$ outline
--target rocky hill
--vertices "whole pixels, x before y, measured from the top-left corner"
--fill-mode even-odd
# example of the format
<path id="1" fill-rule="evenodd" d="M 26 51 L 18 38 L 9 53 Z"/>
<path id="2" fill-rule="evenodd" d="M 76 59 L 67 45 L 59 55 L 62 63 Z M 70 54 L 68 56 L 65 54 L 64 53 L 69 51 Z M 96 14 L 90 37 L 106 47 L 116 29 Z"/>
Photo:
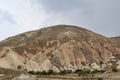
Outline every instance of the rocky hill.
<path id="1" fill-rule="evenodd" d="M 69 25 L 55 25 L 57 26 L 53 26 L 37 30 L 31 31 L 14 36 L 6 39 L 0 42 L 0 67 L 15 69 L 19 66 L 28 71 L 40 71 L 47 70 L 51 69 L 57 72 L 64 69 L 75 70 L 79 68 L 80 69 L 87 69 L 92 70 L 97 69 L 102 70 L 100 69 L 105 69 L 108 67 L 112 68 L 113 66 L 117 68 L 118 69 L 120 69 L 120 45 L 117 44 L 120 44 L 120 43 L 118 38 L 109 38 L 93 32 L 83 28 L 75 26 Z"/>

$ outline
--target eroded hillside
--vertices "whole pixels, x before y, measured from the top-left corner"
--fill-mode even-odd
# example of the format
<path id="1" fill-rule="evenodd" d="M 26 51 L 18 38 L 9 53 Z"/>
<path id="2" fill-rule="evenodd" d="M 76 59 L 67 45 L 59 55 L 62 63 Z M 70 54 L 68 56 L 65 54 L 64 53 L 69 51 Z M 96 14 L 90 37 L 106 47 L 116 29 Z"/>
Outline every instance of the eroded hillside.
<path id="1" fill-rule="evenodd" d="M 116 66 L 119 70 L 120 68 L 119 64 L 120 54 L 120 49 L 119 44 L 117 47 L 116 45 L 116 41 L 112 39 L 112 40 L 106 37 L 93 32 L 83 28 L 75 26 L 67 25 L 55 25 L 57 26 L 52 26 L 50 27 L 24 33 L 14 36 L 0 42 L 0 60 L 1 58 L 2 62 L 0 62 L 0 67 L 3 67 L 7 65 L 7 68 L 9 68 L 13 69 L 20 65 L 21 65 L 23 69 L 27 69 L 28 71 L 32 70 L 37 71 L 47 70 L 51 69 L 58 72 L 61 70 L 66 69 L 74 70 L 79 68 L 82 69 L 88 69 L 92 70 L 97 69 L 104 69 L 109 66 L 110 67 L 114 67 L 111 65 L 112 66 L 108 65 L 111 64 L 115 63 Z"/>

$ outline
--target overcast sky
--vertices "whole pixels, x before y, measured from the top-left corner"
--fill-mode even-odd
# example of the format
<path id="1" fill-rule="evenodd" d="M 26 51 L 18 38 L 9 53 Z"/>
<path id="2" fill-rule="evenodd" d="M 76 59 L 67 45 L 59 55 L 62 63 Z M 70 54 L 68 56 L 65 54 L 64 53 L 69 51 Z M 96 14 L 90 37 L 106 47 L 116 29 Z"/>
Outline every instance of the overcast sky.
<path id="1" fill-rule="evenodd" d="M 112 36 L 120 36 L 120 0 L 0 0 L 0 40 L 2 40 L 8 37 L 24 32 L 28 31 L 45 27 L 58 24 L 68 24 L 80 26 L 91 30 L 98 33 L 111 37 Z"/>

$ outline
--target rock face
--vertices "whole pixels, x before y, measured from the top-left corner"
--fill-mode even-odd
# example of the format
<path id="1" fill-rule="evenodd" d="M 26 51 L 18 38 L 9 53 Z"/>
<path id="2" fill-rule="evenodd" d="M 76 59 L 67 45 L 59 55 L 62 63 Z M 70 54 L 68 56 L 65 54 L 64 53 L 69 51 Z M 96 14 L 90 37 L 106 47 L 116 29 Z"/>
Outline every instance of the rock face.
<path id="1" fill-rule="evenodd" d="M 116 40 L 112 39 L 106 37 L 93 32 L 86 29 L 75 26 L 65 25 L 57 25 L 51 27 L 45 28 L 38 30 L 28 32 L 14 36 L 0 42 L 0 59 L 4 61 L 4 62 L 0 62 L 0 67 L 5 67 L 3 66 L 7 65 L 7 68 L 14 68 L 19 65 L 21 65 L 23 68 L 28 70 L 28 71 L 32 70 L 37 71 L 47 70 L 51 69 L 58 72 L 61 70 L 66 69 L 74 70 L 79 68 L 82 69 L 91 69 L 89 70 L 98 69 L 104 69 L 109 66 L 111 66 L 109 64 L 113 62 L 117 63 L 119 61 L 120 57 L 120 45 L 116 45 Z M 6 47 L 7 47 L 9 51 L 5 51 Z"/>

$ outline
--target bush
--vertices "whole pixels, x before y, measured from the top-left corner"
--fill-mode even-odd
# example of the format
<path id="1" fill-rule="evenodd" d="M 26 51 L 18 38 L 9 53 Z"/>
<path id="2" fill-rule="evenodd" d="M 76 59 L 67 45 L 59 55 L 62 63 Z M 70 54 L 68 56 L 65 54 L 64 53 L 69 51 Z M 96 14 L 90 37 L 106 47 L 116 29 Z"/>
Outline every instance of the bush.
<path id="1" fill-rule="evenodd" d="M 35 71 L 30 71 L 27 73 L 29 73 L 33 75 L 49 75 L 56 74 L 52 71 L 54 70 L 49 70 L 48 72 L 44 71 L 39 72 L 41 71 L 33 72 Z"/>
<path id="2" fill-rule="evenodd" d="M 22 67 L 23 66 L 19 65 L 18 64 L 17 69 L 21 69 Z"/>
<path id="3" fill-rule="evenodd" d="M 80 77 L 80 75 L 85 76 L 86 74 L 86 72 L 85 71 L 82 71 L 77 73 Z"/>
<path id="4" fill-rule="evenodd" d="M 103 78 L 97 78 L 97 80 L 103 80 Z"/>
<path id="5" fill-rule="evenodd" d="M 119 71 L 115 68 L 113 68 L 112 70 L 113 72 L 117 72 Z"/>
<path id="6" fill-rule="evenodd" d="M 80 77 L 80 75 L 84 76 L 88 73 L 90 72 L 88 71 L 84 71 L 80 69 L 76 69 L 78 70 L 75 70 L 75 73 L 79 75 Z"/>
<path id="7" fill-rule="evenodd" d="M 55 73 L 54 72 L 53 70 L 49 70 L 47 73 L 47 75 L 51 75 Z"/>
<path id="8" fill-rule="evenodd" d="M 91 72 L 92 71 L 89 70 L 85 71 L 87 74 L 90 74 Z"/>
<path id="9" fill-rule="evenodd" d="M 41 73 L 42 72 L 38 71 L 34 73 L 37 75 L 40 75 Z"/>
<path id="10" fill-rule="evenodd" d="M 63 70 L 58 73 L 61 75 L 66 75 L 67 73 L 67 71 L 65 70 Z"/>
<path id="11" fill-rule="evenodd" d="M 100 72 L 99 70 L 95 69 L 95 70 L 91 72 L 94 74 Z"/>
<path id="12" fill-rule="evenodd" d="M 101 73 L 104 73 L 106 71 L 104 70 L 100 70 Z"/>
<path id="13" fill-rule="evenodd" d="M 33 71 L 29 71 L 28 73 L 33 75 L 37 74 Z"/>
<path id="14" fill-rule="evenodd" d="M 67 70 L 66 72 L 69 74 L 73 73 L 72 72 L 72 70 Z"/>
<path id="15" fill-rule="evenodd" d="M 82 72 L 82 70 L 80 69 L 76 69 L 75 72 L 76 73 Z"/>
<path id="16" fill-rule="evenodd" d="M 40 75 L 47 75 L 47 72 L 46 71 L 42 71 L 41 73 L 40 71 Z"/>

